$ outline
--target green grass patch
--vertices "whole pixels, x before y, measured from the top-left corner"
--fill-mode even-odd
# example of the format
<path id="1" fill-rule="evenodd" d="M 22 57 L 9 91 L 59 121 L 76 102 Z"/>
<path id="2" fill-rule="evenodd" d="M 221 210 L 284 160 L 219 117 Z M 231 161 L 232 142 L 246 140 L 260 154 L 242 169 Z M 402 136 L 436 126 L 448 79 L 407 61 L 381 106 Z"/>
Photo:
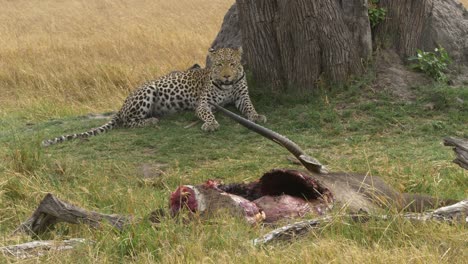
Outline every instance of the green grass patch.
<path id="1" fill-rule="evenodd" d="M 272 168 L 301 168 L 287 161 L 288 152 L 217 113 L 220 130 L 214 133 L 205 133 L 200 130 L 201 122 L 189 128 L 184 128 L 197 119 L 189 112 L 164 118 L 157 126 L 138 129 L 119 129 L 85 140 L 78 140 L 43 148 L 39 145 L 43 139 L 71 133 L 82 132 L 107 122 L 80 117 L 84 110 L 76 110 L 76 116 L 61 108 L 62 118 L 46 119 L 40 114 L 28 113 L 28 108 L 6 115 L 0 122 L 0 234 L 4 237 L 0 245 L 12 244 L 28 238 L 9 238 L 9 234 L 19 223 L 27 218 L 48 191 L 63 199 L 92 210 L 144 217 L 155 208 L 167 208 L 169 194 L 180 184 L 197 184 L 209 179 L 218 178 L 227 183 L 253 180 Z M 295 100 L 293 95 L 269 97 L 254 87 L 252 92 L 257 110 L 269 118 L 266 126 L 292 139 L 334 171 L 367 172 L 379 175 L 401 192 L 421 192 L 444 198 L 462 199 L 468 196 L 468 174 L 451 162 L 453 158 L 452 149 L 440 145 L 444 136 L 468 137 L 468 89 L 443 86 L 417 87 L 415 92 L 421 96 L 414 102 L 399 101 L 384 92 L 368 91 L 363 83 L 340 91 L 321 90 Z M 241 220 L 221 215 L 209 221 L 196 220 L 188 223 L 167 217 L 158 226 L 143 222 L 119 234 L 107 226 L 95 231 L 83 226 L 60 225 L 42 239 L 83 237 L 93 240 L 93 244 L 65 253 L 48 255 L 40 260 L 89 263 L 102 262 L 166 263 L 189 262 L 262 263 L 267 261 L 276 263 L 355 262 L 375 263 L 406 262 L 462 262 L 463 249 L 467 246 L 467 232 L 465 227 L 433 223 L 418 224 L 397 218 L 390 221 L 373 221 L 362 224 L 341 219 L 303 237 L 258 248 L 251 245 L 248 241 L 265 233 L 273 227 L 250 227 Z M 158 167 L 162 171 L 151 179 L 144 179 L 141 166 L 145 164 Z"/>

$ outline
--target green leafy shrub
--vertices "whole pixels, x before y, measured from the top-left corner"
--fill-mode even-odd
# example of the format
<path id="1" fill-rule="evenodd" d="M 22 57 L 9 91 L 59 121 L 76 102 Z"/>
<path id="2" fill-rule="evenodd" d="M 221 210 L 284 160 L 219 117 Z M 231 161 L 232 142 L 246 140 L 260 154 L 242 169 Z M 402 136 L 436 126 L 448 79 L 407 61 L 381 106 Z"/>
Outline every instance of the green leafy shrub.
<path id="1" fill-rule="evenodd" d="M 381 8 L 377 6 L 379 0 L 372 0 L 370 1 L 369 2 L 369 6 L 368 10 L 369 20 L 372 28 L 373 28 L 378 24 L 384 20 L 387 13 L 387 11 L 385 8 Z"/>
<path id="2" fill-rule="evenodd" d="M 434 52 L 428 52 L 417 49 L 417 56 L 412 56 L 407 59 L 410 61 L 416 62 L 409 65 L 413 69 L 419 70 L 423 72 L 435 80 L 439 82 L 447 82 L 447 78 L 446 74 L 448 67 L 452 62 L 452 60 L 445 49 L 440 46 L 437 48 L 435 48 Z"/>

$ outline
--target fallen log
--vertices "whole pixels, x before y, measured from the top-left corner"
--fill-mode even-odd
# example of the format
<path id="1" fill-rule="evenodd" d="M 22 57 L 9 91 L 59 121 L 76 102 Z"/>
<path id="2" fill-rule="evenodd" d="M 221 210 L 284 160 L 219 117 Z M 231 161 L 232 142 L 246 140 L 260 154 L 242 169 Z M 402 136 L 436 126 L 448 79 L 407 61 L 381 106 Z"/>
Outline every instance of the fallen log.
<path id="1" fill-rule="evenodd" d="M 330 223 L 336 220 L 336 217 L 330 216 L 326 216 L 320 218 L 301 221 L 286 225 L 271 231 L 261 237 L 252 240 L 253 245 L 263 245 L 275 241 L 286 239 L 303 234 L 314 229 L 317 229 L 325 224 Z M 411 213 L 403 214 L 402 217 L 410 220 L 419 221 L 429 221 L 452 222 L 468 224 L 468 200 L 465 200 L 452 205 L 439 208 L 432 212 L 420 213 Z M 355 221 L 359 221 L 372 219 L 389 220 L 399 216 L 397 215 L 368 215 L 366 214 L 362 215 L 355 214 L 351 215 L 344 215 Z"/>
<path id="2" fill-rule="evenodd" d="M 451 137 L 446 137 L 448 138 L 444 138 L 444 145 L 447 146 L 454 146 L 453 150 L 455 153 L 457 157 L 452 161 L 457 164 L 461 167 L 467 170 L 468 170 L 468 140 L 466 139 L 462 139 Z"/>
<path id="3" fill-rule="evenodd" d="M 65 222 L 75 224 L 83 223 L 92 227 L 97 228 L 101 226 L 103 221 L 107 221 L 110 225 L 119 230 L 121 230 L 126 226 L 134 221 L 133 217 L 114 214 L 104 214 L 86 210 L 59 199 L 50 193 L 48 193 L 40 203 L 30 218 L 17 227 L 13 234 L 25 233 L 33 236 L 38 235 L 52 228 L 56 223 Z"/>
<path id="4" fill-rule="evenodd" d="M 62 201 L 49 193 L 41 202 L 32 217 L 18 227 L 14 233 L 23 232 L 34 235 L 52 229 L 54 224 L 60 222 L 65 222 L 74 224 L 83 223 L 95 228 L 99 227 L 104 219 L 110 222 L 113 227 L 121 230 L 127 225 L 133 223 L 133 217 L 128 217 L 117 215 L 108 215 L 86 210 Z M 60 251 L 72 249 L 77 245 L 85 243 L 86 240 L 79 238 L 61 241 L 34 241 L 23 244 L 1 247 L 0 250 L 3 254 L 22 259 L 41 256 L 52 250 L 56 251 Z M 276 229 L 252 241 L 253 245 L 263 245 L 275 241 L 289 238 L 300 235 L 334 221 L 339 217 L 330 215 L 314 219 L 301 221 L 286 225 Z M 468 224 L 468 200 L 464 200 L 455 204 L 439 208 L 431 212 L 421 213 L 407 213 L 402 215 L 403 218 L 415 221 L 427 221 L 452 222 Z M 369 215 L 365 213 L 363 215 L 357 214 L 344 215 L 355 221 L 365 221 L 372 219 L 389 220 L 399 215 Z"/>
<path id="5" fill-rule="evenodd" d="M 80 238 L 72 238 L 72 239 L 60 241 L 49 240 L 43 241 L 34 241 L 21 244 L 2 247 L 0 247 L 0 251 L 6 256 L 17 257 L 15 258 L 23 259 L 37 257 L 42 256 L 52 251 L 61 251 L 70 250 L 80 245 L 87 243 L 87 240 Z"/>

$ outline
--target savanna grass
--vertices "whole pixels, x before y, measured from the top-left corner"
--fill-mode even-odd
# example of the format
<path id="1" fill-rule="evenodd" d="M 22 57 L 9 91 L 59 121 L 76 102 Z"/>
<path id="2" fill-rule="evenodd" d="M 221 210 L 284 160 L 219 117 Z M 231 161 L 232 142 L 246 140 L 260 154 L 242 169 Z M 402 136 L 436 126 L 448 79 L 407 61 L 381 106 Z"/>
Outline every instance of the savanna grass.
<path id="1" fill-rule="evenodd" d="M 281 148 L 217 114 L 221 127 L 216 133 L 204 133 L 196 126 L 184 128 L 196 120 L 192 112 L 163 118 L 158 126 L 139 129 L 120 129 L 83 141 L 74 141 L 45 148 L 40 147 L 40 140 L 62 134 L 84 131 L 106 121 L 89 119 L 82 114 L 117 110 L 126 94 L 144 80 L 203 61 L 207 50 L 231 1 L 57 1 L 39 1 L 1 1 L 0 24 L 0 105 L 0 246 L 29 241 L 27 236 L 10 236 L 11 231 L 28 217 L 47 192 L 85 208 L 106 213 L 116 213 L 144 218 L 154 209 L 167 207 L 169 193 L 181 184 L 195 184 L 217 177 L 227 182 L 250 181 L 274 167 L 299 168 L 286 159 L 288 154 Z M 387 182 L 402 192 L 424 192 L 439 197 L 461 199 L 468 197 L 468 174 L 452 163 L 453 152 L 440 144 L 442 137 L 449 135 L 467 138 L 468 98 L 467 89 L 442 86 L 417 87 L 412 91 L 420 96 L 413 102 L 400 101 L 390 94 L 368 88 L 372 75 L 347 88 L 331 92 L 325 89 L 306 96 L 265 94 L 261 88 L 252 85 L 253 100 L 259 111 L 269 118 L 267 126 L 291 138 L 334 171 L 349 171 L 381 175 Z M 467 258 L 468 234 L 465 226 L 430 223 L 413 223 L 397 217 L 389 221 L 351 222 L 345 217 L 338 217 L 335 222 L 305 236 L 256 248 L 248 241 L 269 231 L 273 227 L 249 226 L 241 220 L 222 213 L 207 221 L 196 218 L 190 223 L 166 217 L 156 226 L 143 221 L 120 233 L 107 226 L 94 231 L 85 226 L 61 224 L 40 239 L 83 237 L 94 242 L 67 252 L 53 253 L 31 261 L 70 263 L 155 263 L 325 263 L 461 263 Z M 145 176 L 141 166 L 150 166 L 156 173 Z M 10 263 L 15 260 L 0 256 L 0 262 Z"/>

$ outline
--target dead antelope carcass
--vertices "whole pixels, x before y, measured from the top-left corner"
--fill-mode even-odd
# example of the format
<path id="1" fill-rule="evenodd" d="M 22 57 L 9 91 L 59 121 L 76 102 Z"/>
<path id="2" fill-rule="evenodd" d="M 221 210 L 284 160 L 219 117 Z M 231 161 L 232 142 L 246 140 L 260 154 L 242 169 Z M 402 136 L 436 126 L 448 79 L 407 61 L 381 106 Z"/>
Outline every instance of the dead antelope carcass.
<path id="1" fill-rule="evenodd" d="M 216 109 L 251 130 L 273 141 L 282 146 L 295 156 L 310 174 L 294 170 L 276 169 L 264 175 L 257 181 L 245 184 L 233 184 L 225 185 L 212 181 L 196 186 L 180 186 L 172 195 L 170 204 L 173 215 L 184 207 L 193 212 L 208 213 L 228 207 L 242 213 L 250 223 L 261 221 L 272 222 L 283 218 L 298 217 L 311 212 L 322 214 L 326 212 L 334 202 L 352 212 L 358 212 L 377 213 L 391 209 L 399 211 L 420 212 L 456 202 L 452 200 L 440 200 L 427 195 L 417 194 L 400 193 L 377 176 L 365 175 L 342 172 L 329 173 L 317 160 L 309 156 L 295 143 L 284 136 L 264 127 L 254 123 L 215 104 Z"/>
<path id="2" fill-rule="evenodd" d="M 173 192 L 170 198 L 170 209 L 173 217 L 182 209 L 187 209 L 194 213 L 211 214 L 220 210 L 227 210 L 231 213 L 243 216 L 249 223 L 254 224 L 260 222 L 265 222 L 270 223 L 281 219 L 302 217 L 307 214 L 322 215 L 332 206 L 334 200 L 331 192 L 319 182 L 303 172 L 294 170 L 278 169 L 274 169 L 269 172 L 265 173 L 259 180 L 248 183 L 244 183 L 222 184 L 217 181 L 210 180 L 203 184 L 195 186 L 187 185 L 179 186 L 175 192 Z"/>

